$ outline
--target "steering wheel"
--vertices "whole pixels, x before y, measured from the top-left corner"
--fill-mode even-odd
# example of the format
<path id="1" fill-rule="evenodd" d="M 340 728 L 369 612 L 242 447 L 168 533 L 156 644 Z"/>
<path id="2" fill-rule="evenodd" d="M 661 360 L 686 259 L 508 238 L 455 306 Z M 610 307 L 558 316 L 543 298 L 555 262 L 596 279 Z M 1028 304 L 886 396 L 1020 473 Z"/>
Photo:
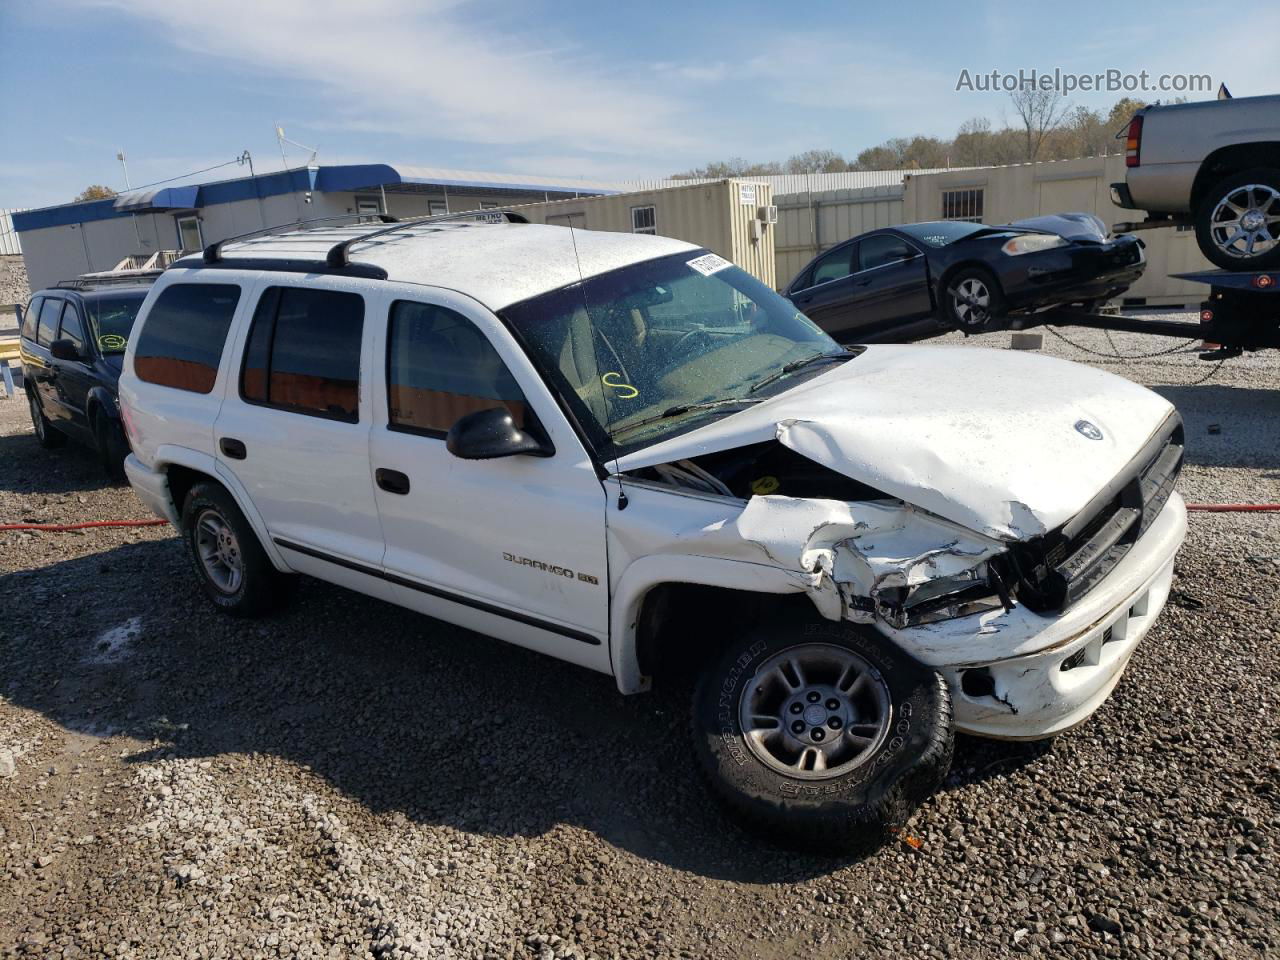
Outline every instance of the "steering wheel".
<path id="1" fill-rule="evenodd" d="M 713 345 L 714 339 L 710 333 L 704 328 L 699 327 L 691 330 L 679 337 L 672 345 L 669 351 L 669 355 L 673 360 L 677 358 L 681 350 L 692 341 L 698 338 L 702 338 L 706 341 L 708 346 Z"/>

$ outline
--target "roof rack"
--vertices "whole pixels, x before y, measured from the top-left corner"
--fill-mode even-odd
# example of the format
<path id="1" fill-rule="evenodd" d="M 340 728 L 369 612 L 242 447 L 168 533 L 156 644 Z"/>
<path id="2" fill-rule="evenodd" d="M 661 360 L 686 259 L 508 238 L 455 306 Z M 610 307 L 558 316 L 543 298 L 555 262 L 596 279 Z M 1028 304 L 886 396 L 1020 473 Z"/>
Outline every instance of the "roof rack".
<path id="1" fill-rule="evenodd" d="M 357 223 L 375 218 L 384 224 L 401 222 L 396 217 L 386 214 L 365 214 L 347 214 L 311 219 L 267 227 L 217 241 L 205 247 L 202 254 L 205 264 L 214 264 L 220 262 L 222 247 L 226 244 L 263 236 L 267 236 L 317 224 L 354 220 Z"/>
<path id="2" fill-rule="evenodd" d="M 423 224 L 462 220 L 477 220 L 481 222 L 492 222 L 494 218 L 500 217 L 509 223 L 529 223 L 528 219 L 522 215 L 500 210 L 481 210 L 458 213 L 428 216 L 407 219 L 340 242 L 331 248 L 326 255 L 326 263 L 330 269 L 342 269 L 350 266 L 349 249 L 356 244 L 363 243 L 378 237 Z"/>
<path id="3" fill-rule="evenodd" d="M 124 285 L 136 285 L 140 283 L 153 281 L 162 274 L 163 270 L 153 269 L 117 273 L 95 274 L 86 275 L 72 280 L 59 281 L 54 285 L 54 289 L 82 289 L 99 286 Z"/>

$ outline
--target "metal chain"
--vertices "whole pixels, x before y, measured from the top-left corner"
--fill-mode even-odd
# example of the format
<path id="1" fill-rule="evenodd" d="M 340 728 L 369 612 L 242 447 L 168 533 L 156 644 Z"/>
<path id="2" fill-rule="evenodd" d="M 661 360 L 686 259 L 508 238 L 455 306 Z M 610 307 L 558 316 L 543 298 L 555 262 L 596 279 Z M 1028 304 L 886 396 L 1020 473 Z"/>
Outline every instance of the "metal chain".
<path id="1" fill-rule="evenodd" d="M 1116 353 L 1109 354 L 1090 348 L 1071 340 L 1046 324 L 1043 328 L 1058 339 L 1083 352 L 1102 358 L 1124 361 L 1129 360 L 1144 359 L 1181 352 L 1194 352 L 1190 345 L 1195 343 L 1197 338 L 1190 339 L 1179 343 L 1172 347 L 1145 353 L 1126 355 L 1120 354 L 1116 348 L 1108 330 L 1103 330 Z"/>

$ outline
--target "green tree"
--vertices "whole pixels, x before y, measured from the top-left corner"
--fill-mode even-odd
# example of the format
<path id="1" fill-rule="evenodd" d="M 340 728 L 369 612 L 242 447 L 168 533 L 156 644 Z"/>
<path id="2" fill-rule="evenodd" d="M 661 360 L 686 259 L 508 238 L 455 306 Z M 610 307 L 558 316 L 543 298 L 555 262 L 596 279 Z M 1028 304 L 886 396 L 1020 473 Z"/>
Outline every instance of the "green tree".
<path id="1" fill-rule="evenodd" d="M 78 194 L 75 198 L 75 202 L 106 199 L 114 197 L 117 195 L 116 191 L 106 186 L 98 184 L 94 184 L 87 187 Z"/>

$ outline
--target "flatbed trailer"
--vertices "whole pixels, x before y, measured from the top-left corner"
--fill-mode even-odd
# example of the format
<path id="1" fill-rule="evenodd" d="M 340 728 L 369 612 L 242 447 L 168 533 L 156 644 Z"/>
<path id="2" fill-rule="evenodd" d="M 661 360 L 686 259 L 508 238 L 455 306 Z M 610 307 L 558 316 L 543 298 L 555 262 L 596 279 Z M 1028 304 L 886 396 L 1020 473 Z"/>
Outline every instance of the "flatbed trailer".
<path id="1" fill-rule="evenodd" d="M 1094 313 L 1066 307 L 1047 310 L 1016 319 L 1013 327 L 1024 330 L 1044 325 L 1070 326 L 1201 340 L 1217 346 L 1200 354 L 1200 360 L 1217 360 L 1238 356 L 1243 352 L 1280 347 L 1280 271 L 1233 272 L 1221 269 L 1171 275 L 1176 278 L 1210 285 L 1209 297 L 1201 303 L 1198 322 L 1151 319 Z"/>

